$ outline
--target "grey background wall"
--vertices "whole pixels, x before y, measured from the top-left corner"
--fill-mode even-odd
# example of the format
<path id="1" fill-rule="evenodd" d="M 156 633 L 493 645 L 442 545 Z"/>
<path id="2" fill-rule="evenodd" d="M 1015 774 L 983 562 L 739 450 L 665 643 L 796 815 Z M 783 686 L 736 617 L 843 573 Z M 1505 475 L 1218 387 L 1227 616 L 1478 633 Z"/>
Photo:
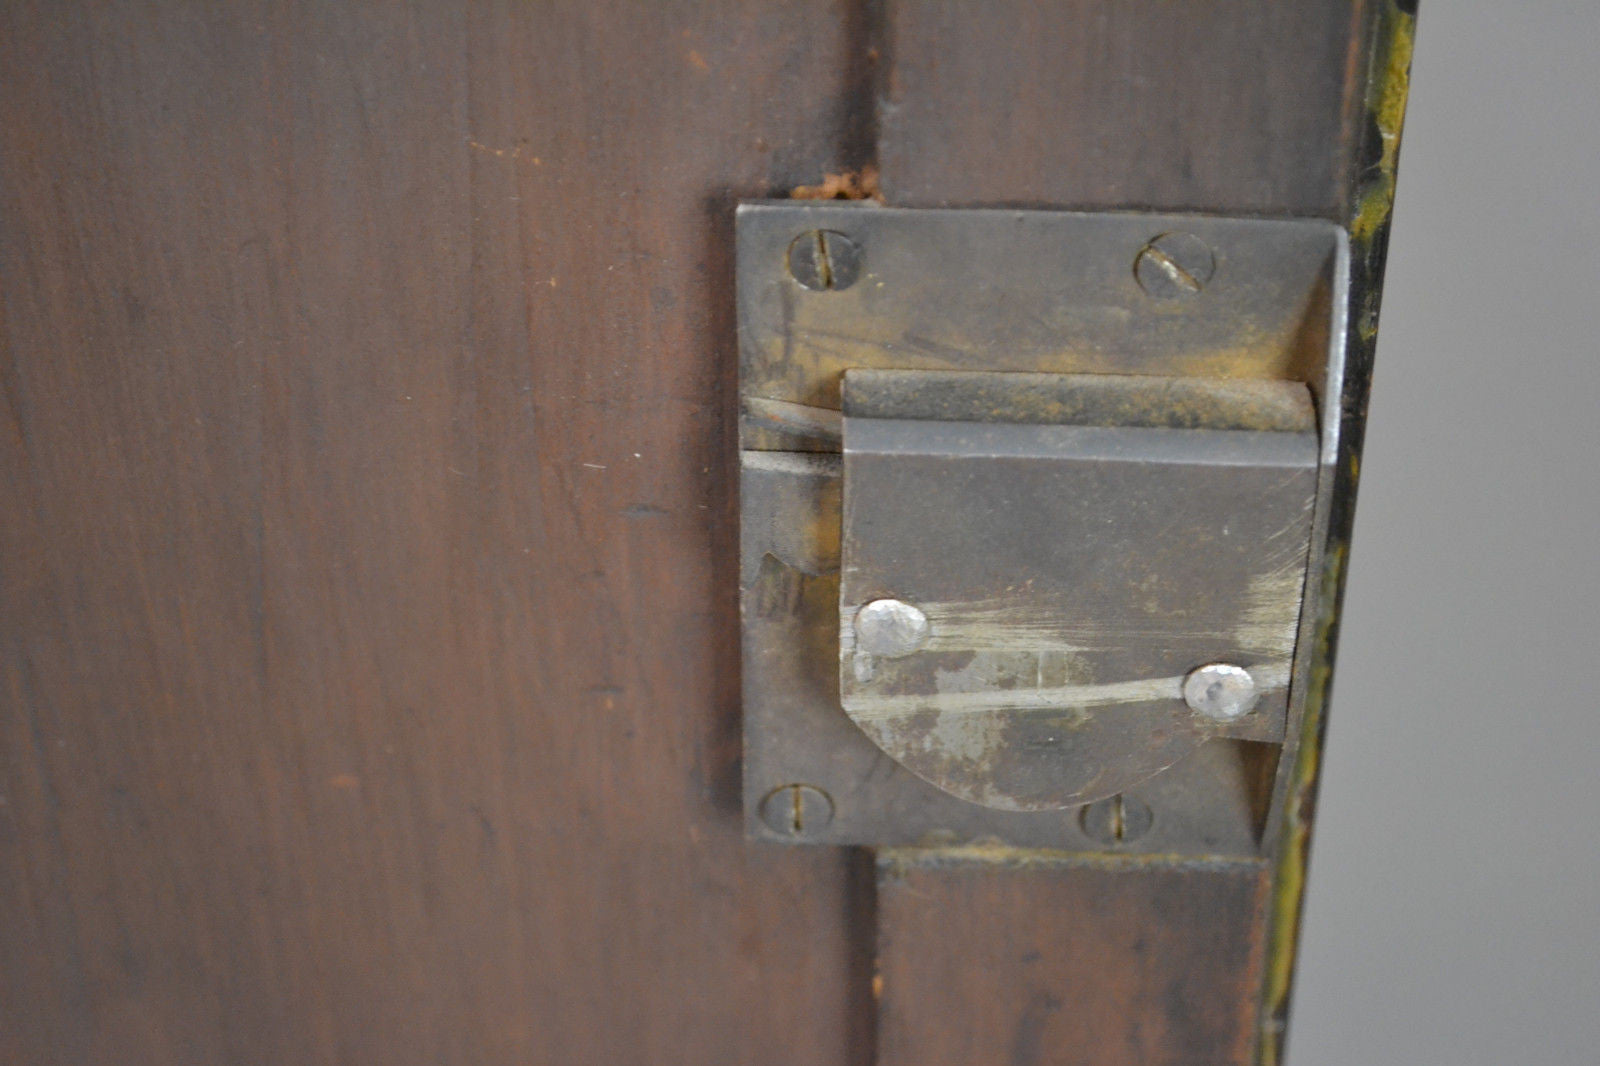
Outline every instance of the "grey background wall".
<path id="1" fill-rule="evenodd" d="M 1290 1047 L 1292 1066 L 1588 1064 L 1600 1059 L 1600 388 L 1600 2 L 1578 0 L 1507 3 L 1439 0 L 1422 4 L 1375 386 Z"/>

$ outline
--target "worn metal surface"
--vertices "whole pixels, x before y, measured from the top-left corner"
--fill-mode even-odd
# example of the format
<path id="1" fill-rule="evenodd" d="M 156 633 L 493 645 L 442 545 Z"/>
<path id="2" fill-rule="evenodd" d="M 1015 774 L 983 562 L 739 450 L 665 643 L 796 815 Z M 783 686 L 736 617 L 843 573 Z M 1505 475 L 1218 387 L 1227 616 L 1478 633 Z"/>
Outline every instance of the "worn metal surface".
<path id="1" fill-rule="evenodd" d="M 744 623 L 744 805 L 747 831 L 758 839 L 790 843 L 960 846 L 985 841 L 1064 851 L 1102 850 L 1103 845 L 1085 832 L 1073 811 L 1012 812 L 983 807 L 958 799 L 912 774 L 876 747 L 843 712 L 838 692 L 839 512 L 842 484 L 839 456 L 749 452 L 742 456 L 742 486 L 746 510 L 770 500 L 792 508 L 794 520 L 745 525 L 743 532 L 742 606 Z M 1276 756 L 1276 745 L 1218 738 L 1130 792 L 1158 814 L 1151 832 L 1118 850 L 1226 856 L 1258 855 Z M 772 790 L 802 781 L 828 794 L 835 804 L 831 822 L 800 837 L 774 830 L 761 814 L 762 804 Z"/>
<path id="2" fill-rule="evenodd" d="M 736 227 L 742 399 L 838 409 L 841 377 L 845 369 L 995 370 L 1321 381 L 1327 360 L 1329 283 L 1337 229 L 1324 222 L 1054 211 L 890 209 L 866 203 L 766 203 L 741 204 Z M 1212 250 L 1216 267 L 1200 299 L 1158 299 L 1143 291 L 1135 274 L 1135 261 L 1154 238 L 1175 232 L 1191 234 Z M 795 238 L 821 229 L 847 236 L 859 250 L 859 280 L 843 291 L 808 289 L 787 268 Z M 744 420 L 742 448 L 802 448 L 779 429 Z"/>
<path id="3" fill-rule="evenodd" d="M 818 842 L 949 843 L 986 839 L 1069 850 L 1097 847 L 1070 813 L 1011 814 L 949 799 L 882 755 L 845 714 L 831 674 L 811 657 L 844 639 L 838 601 L 826 616 L 819 607 L 838 587 L 839 529 L 830 526 L 842 490 L 838 462 L 844 370 L 870 388 L 855 389 L 852 418 L 912 415 L 925 421 L 1030 422 L 1046 438 L 1066 427 L 1277 432 L 1312 429 L 1325 464 L 1338 430 L 1325 407 L 1311 416 L 1305 390 L 1284 391 L 1283 382 L 1300 382 L 1320 399 L 1339 388 L 1343 246 L 1338 228 L 1319 222 L 998 210 L 894 210 L 860 204 L 742 205 L 738 219 L 745 668 L 745 782 L 747 826 L 764 836 L 755 808 L 770 789 L 797 779 L 819 784 L 837 800 L 835 818 Z M 1133 850 L 1257 856 L 1285 721 L 1294 717 L 1287 651 L 1269 673 L 1277 697 L 1237 723 L 1206 719 L 1198 737 L 1180 688 L 1186 673 L 1227 653 L 1191 648 L 1164 673 L 1129 671 L 1123 680 L 1168 683 L 1147 705 L 1163 704 L 1186 725 L 1146 731 L 1143 767 L 1123 750 L 1090 761 L 1126 762 L 1126 779 L 1084 777 L 1077 792 L 1058 783 L 1030 797 L 1026 787 L 999 801 L 1012 805 L 1071 804 L 1126 788 L 1168 813 Z M 847 235 L 859 254 L 857 280 L 848 290 L 808 289 L 789 273 L 788 253 L 798 236 L 819 231 Z M 1194 266 L 1174 234 L 1192 235 L 1210 253 L 1209 274 L 1196 298 L 1162 298 L 1142 289 L 1137 272 L 1150 247 L 1172 248 Z M 1323 476 L 1314 448 L 1298 475 L 1313 486 Z M 1284 624 L 1291 653 L 1307 617 Z M 1074 383 L 1058 371 L 1090 371 Z M 1018 719 L 1038 716 L 1027 708 L 1011 708 Z M 1171 769 L 1132 785 L 1162 764 Z M 1203 376 L 1175 385 L 1186 370 Z"/>
<path id="4" fill-rule="evenodd" d="M 852 369 L 848 411 L 853 417 L 941 421 L 1023 423 L 1053 425 L 1301 432 L 1314 428 L 1315 414 L 1308 390 L 1273 380 L 1241 380 L 1110 374 L 1074 375 L 1003 372 L 919 371 Z"/>
<path id="5" fill-rule="evenodd" d="M 858 388 L 868 409 L 882 410 L 877 374 L 859 382 L 852 371 L 846 378 L 840 649 L 841 698 L 846 713 L 882 750 L 923 778 L 969 801 L 1012 811 L 1071 807 L 1114 795 L 1168 767 L 1212 737 L 1281 741 L 1316 486 L 1317 440 L 1304 385 L 1271 383 L 1285 398 L 1268 409 L 1291 409 L 1298 394 L 1304 418 L 1297 431 L 952 421 L 855 417 Z M 1257 678 L 1260 698 L 1252 712 L 1225 719 L 1195 711 L 1183 699 L 1184 680 L 1197 666 L 1237 660 Z M 853 620 L 869 601 L 893 596 L 925 613 L 928 633 L 921 646 L 890 656 L 859 645 Z M 1003 382 L 990 380 L 983 399 L 999 399 L 994 418 L 1008 409 Z M 1093 393 L 1096 381 L 1077 377 L 1051 383 L 1052 391 L 1069 396 L 1074 381 Z M 1203 417 L 1204 404 L 1180 401 L 1173 406 Z M 1182 396 L 1181 383 L 1167 382 L 1161 394 Z M 1230 424 L 1246 404 L 1223 405 Z"/>

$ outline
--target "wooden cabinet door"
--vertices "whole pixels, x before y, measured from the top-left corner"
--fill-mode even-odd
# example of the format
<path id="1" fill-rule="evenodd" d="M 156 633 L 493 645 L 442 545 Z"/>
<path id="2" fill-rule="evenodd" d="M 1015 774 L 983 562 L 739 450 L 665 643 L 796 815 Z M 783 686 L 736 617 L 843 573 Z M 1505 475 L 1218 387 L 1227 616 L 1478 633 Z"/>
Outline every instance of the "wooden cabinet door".
<path id="1" fill-rule="evenodd" d="M 1294 815 L 1275 867 L 885 860 L 862 850 L 760 846 L 743 838 L 740 803 L 732 209 L 742 199 L 877 192 L 889 203 L 1150 208 L 1335 218 L 1351 229 L 1358 298 L 1342 502 L 1360 438 L 1412 20 L 1389 0 L 1256 0 L 1235 4 L 910 0 L 513 3 L 15 0 L 0 7 L 0 612 L 0 1059 L 28 1063 L 718 1065 L 1274 1062 L 1285 1010 L 1321 713 L 1310 716 Z"/>

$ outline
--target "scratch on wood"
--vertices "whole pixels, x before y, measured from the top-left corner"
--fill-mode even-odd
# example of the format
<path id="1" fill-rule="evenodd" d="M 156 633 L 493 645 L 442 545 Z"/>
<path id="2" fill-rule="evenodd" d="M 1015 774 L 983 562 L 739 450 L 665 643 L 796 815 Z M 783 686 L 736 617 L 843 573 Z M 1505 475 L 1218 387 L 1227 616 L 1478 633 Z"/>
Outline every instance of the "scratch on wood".
<path id="1" fill-rule="evenodd" d="M 522 145 L 515 145 L 505 148 L 499 148 L 479 142 L 470 138 L 465 142 L 469 148 L 495 157 L 515 160 L 524 158 Z M 537 156 L 526 156 L 530 163 L 535 166 L 543 166 L 543 159 Z"/>

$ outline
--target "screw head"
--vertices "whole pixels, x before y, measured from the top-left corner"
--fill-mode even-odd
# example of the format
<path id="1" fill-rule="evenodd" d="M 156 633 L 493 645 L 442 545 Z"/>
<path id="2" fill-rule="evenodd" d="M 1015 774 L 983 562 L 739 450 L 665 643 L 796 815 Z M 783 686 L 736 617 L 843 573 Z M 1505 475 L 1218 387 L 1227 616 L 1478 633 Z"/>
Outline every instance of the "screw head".
<path id="1" fill-rule="evenodd" d="M 801 234 L 791 242 L 787 255 L 787 263 L 790 274 L 804 288 L 819 291 L 835 291 L 849 288 L 859 277 L 862 256 L 860 247 L 844 233 L 828 230 L 812 230 Z"/>
<path id="2" fill-rule="evenodd" d="M 820 830 L 831 822 L 835 807 L 828 794 L 815 787 L 799 783 L 781 786 L 768 793 L 761 802 L 759 812 L 763 824 L 773 832 L 786 837 L 797 837 Z"/>
<path id="3" fill-rule="evenodd" d="M 1148 295 L 1160 299 L 1192 297 L 1200 293 L 1215 272 L 1215 259 L 1211 250 L 1200 238 L 1188 233 L 1174 231 L 1162 234 L 1154 238 L 1139 252 L 1134 265 L 1135 279 Z"/>
<path id="4" fill-rule="evenodd" d="M 1149 806 L 1136 798 L 1120 794 L 1085 806 L 1079 813 L 1080 825 L 1085 835 L 1104 845 L 1115 846 L 1131 842 L 1145 835 L 1153 825 L 1153 812 Z"/>
<path id="5" fill-rule="evenodd" d="M 1238 718 L 1252 710 L 1260 696 L 1252 676 L 1245 668 L 1225 663 L 1213 663 L 1199 667 L 1187 676 L 1183 685 L 1184 698 L 1189 707 L 1196 712 L 1211 718 L 1224 721 Z"/>
<path id="6" fill-rule="evenodd" d="M 910 654 L 923 646 L 931 634 L 931 626 L 925 613 L 917 607 L 896 599 L 886 598 L 869 602 L 858 611 L 854 620 L 857 650 L 892 658 Z"/>

